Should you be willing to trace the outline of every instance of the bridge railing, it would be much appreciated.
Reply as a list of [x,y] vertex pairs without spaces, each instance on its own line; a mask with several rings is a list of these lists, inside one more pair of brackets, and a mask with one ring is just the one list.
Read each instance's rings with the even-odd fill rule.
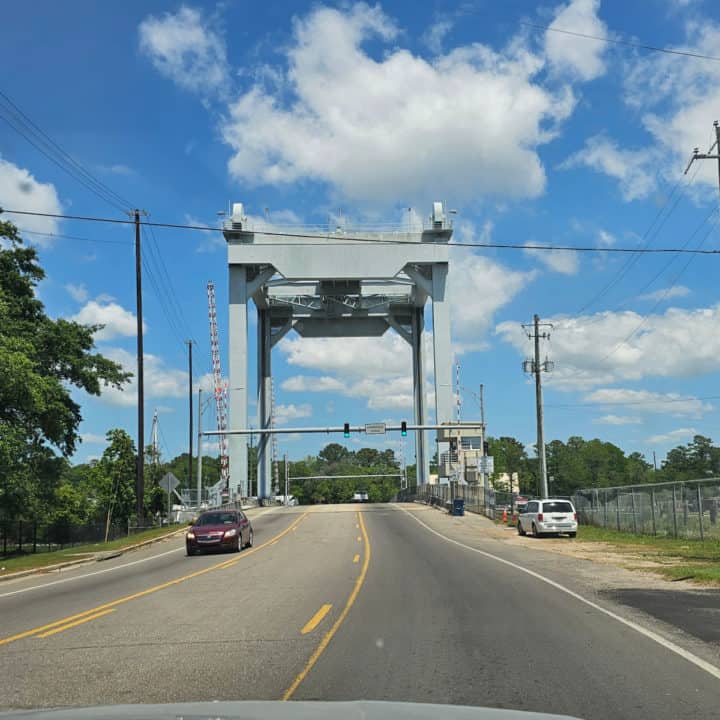
[[510,493],[491,490],[486,494],[483,486],[477,485],[426,484],[408,488],[398,494],[398,501],[418,501],[434,506],[449,507],[455,497],[465,499],[465,511],[482,514],[494,520],[497,513],[502,511],[502,507],[510,506]]

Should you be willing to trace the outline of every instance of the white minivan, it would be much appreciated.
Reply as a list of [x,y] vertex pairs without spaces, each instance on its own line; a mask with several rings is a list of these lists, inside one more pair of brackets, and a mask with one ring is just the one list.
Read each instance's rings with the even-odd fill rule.
[[571,500],[550,498],[543,500],[532,500],[527,503],[524,510],[518,517],[517,528],[518,534],[523,535],[531,533],[536,537],[546,534],[564,533],[574,538],[577,533],[577,514]]

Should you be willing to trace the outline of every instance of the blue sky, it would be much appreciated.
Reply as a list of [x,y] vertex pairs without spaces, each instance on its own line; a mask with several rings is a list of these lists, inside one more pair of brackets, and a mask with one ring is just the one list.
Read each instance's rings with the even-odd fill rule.
[[[277,222],[324,223],[329,217],[402,222],[408,207],[424,217],[436,198],[456,209],[456,240],[605,247],[716,247],[717,168],[708,160],[682,175],[694,146],[707,150],[720,109],[719,62],[647,51],[528,27],[534,24],[719,57],[720,13],[714,2],[698,0],[528,2],[328,3],[200,3],[152,2],[119,4],[76,1],[72,3],[15,4],[5,12],[0,37],[11,66],[0,87],[37,125],[102,182],[161,222],[214,224],[229,202],[242,201],[250,214]],[[720,350],[715,257],[583,254],[579,253],[452,249],[453,335],[463,386],[485,385],[489,433],[534,441],[534,394],[520,367],[531,348],[518,328],[536,312],[556,326],[544,350],[556,365],[546,384],[546,434],[548,438],[599,437],[652,457],[701,433],[717,438]],[[158,408],[164,454],[173,455],[187,447],[186,339],[195,338],[195,382],[211,371],[205,282],[216,281],[224,367],[227,347],[226,254],[217,236],[163,228],[145,239],[145,288],[147,424]],[[279,416],[289,426],[409,418],[409,355],[397,335],[335,345],[289,337],[274,352]],[[48,274],[39,291],[51,314],[107,325],[97,342],[102,351],[133,369],[135,340],[133,235],[130,227],[12,216],[30,234]],[[64,172],[10,127],[7,102],[0,103],[0,205],[7,208],[122,218],[119,211]],[[133,388],[82,401],[84,438],[77,461],[101,454],[105,430],[119,425],[135,433]],[[282,438],[279,449],[296,458],[318,449],[325,438]],[[474,397],[464,392],[463,420],[478,418]]]

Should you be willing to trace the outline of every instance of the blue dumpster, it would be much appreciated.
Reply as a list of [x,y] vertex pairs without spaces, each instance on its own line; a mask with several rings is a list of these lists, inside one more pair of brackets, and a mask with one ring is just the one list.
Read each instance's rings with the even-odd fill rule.
[[452,505],[452,516],[464,516],[464,498],[454,498]]

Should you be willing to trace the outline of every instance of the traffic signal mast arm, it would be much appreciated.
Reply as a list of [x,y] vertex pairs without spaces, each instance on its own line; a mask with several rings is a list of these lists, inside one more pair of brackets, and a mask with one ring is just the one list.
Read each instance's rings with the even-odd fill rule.
[[[333,427],[269,428],[246,428],[222,431],[204,431],[203,436],[232,435],[250,435],[304,433],[346,433],[345,425]],[[446,430],[458,427],[453,424],[427,424],[419,425],[403,423],[402,425],[386,426],[386,432],[402,432],[403,428],[407,431],[428,430]],[[463,422],[460,427],[464,429],[482,429],[482,423],[473,423]],[[366,433],[366,426],[349,426],[349,433]]]

